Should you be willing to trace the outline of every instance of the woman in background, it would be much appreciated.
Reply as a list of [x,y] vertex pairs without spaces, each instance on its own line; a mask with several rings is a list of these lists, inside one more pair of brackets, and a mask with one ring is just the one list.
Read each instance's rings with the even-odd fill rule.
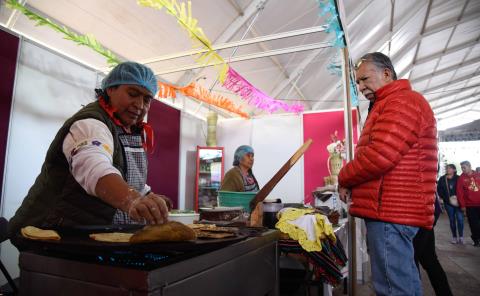
[[246,145],[242,145],[236,149],[234,156],[233,168],[228,171],[225,175],[220,189],[222,191],[245,192],[254,192],[259,191],[259,186],[257,180],[253,174],[252,169],[254,162],[254,151],[252,147]]
[[[456,190],[458,178],[456,167],[454,164],[447,164],[447,173],[438,180],[437,186],[437,190],[438,194],[443,201],[449,218],[450,224],[450,228],[452,233],[452,237],[451,244],[463,244],[464,242],[463,234],[464,226],[464,219],[462,211],[458,205],[452,205],[450,202],[450,196],[456,196]],[[458,235],[456,234],[458,229]]]
[[[254,151],[252,147],[246,145],[242,145],[236,149],[234,156],[233,167],[225,175],[220,190],[222,191],[245,192],[258,192],[260,188],[258,183],[252,171],[252,169],[254,162]],[[255,209],[251,212],[250,219],[251,226],[262,226],[263,212],[262,203],[259,203]]]

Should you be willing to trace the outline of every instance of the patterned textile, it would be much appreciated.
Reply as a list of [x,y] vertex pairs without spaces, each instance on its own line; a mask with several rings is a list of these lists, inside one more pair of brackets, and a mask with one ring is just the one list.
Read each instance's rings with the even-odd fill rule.
[[346,265],[347,259],[343,246],[338,237],[335,242],[329,239],[322,240],[322,251],[306,252],[296,240],[279,240],[279,245],[280,251],[287,254],[290,253],[302,255],[313,266],[313,270],[315,277],[315,279],[334,286],[338,285],[341,283],[343,276],[341,270]]
[[336,239],[333,228],[327,217],[319,213],[315,213],[314,209],[304,209],[288,208],[288,207],[281,210],[278,214],[280,218],[275,227],[284,233],[288,234],[290,238],[298,241],[302,248],[309,252],[314,251],[322,251],[322,240],[328,238],[335,243]]
[[251,172],[249,172],[246,176],[242,174],[243,182],[245,190],[243,191],[248,192],[255,192],[259,191],[259,188],[257,183]]
[[[119,133],[119,138],[124,151],[126,166],[126,170],[125,174],[128,185],[139,192],[142,192],[145,186],[147,177],[147,159],[145,151],[142,145],[142,139],[140,134],[128,134],[124,132],[122,128],[117,126],[117,129]],[[113,224],[144,224],[146,222],[140,223],[131,219],[128,214],[118,209],[113,218]]]

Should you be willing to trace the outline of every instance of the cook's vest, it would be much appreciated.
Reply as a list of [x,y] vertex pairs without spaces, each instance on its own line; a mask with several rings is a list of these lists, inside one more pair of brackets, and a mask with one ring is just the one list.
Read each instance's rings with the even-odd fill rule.
[[[140,178],[144,186],[146,178],[146,157],[144,152],[139,170],[145,175],[141,178],[130,175],[126,172],[132,167],[128,163],[132,157],[124,151],[120,134],[121,129],[111,120],[109,116],[101,107],[97,100],[83,108],[66,121],[57,133],[47,152],[47,154],[39,175],[14,216],[9,222],[8,232],[10,237],[18,233],[21,227],[29,225],[46,228],[71,226],[76,225],[100,225],[111,224],[116,213],[116,209],[96,197],[89,195],[74,178],[69,169],[69,165],[62,149],[64,139],[73,123],[79,120],[90,118],[96,119],[106,124],[113,136],[113,166],[121,172],[124,180],[134,180],[131,186],[138,190],[141,186]],[[141,158],[136,152],[134,158]],[[130,143],[127,139],[124,143]],[[139,133],[137,137],[141,140]]]

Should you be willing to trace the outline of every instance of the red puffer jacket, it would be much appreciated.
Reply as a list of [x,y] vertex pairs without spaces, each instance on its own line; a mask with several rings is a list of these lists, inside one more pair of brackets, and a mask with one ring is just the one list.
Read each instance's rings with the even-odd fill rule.
[[434,196],[436,188],[437,160],[437,140],[436,123],[432,109],[422,95],[412,90],[408,80],[397,80],[376,91],[376,101],[367,119],[356,148],[354,159],[343,168],[339,175],[339,186],[352,189],[352,203],[350,207],[350,214],[354,216],[373,219],[388,222],[426,228],[431,228],[434,220]]

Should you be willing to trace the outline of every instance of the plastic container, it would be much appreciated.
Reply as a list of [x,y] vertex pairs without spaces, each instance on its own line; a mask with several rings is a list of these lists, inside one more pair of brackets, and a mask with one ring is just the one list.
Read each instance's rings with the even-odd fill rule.
[[237,192],[223,191],[219,191],[218,193],[219,205],[225,207],[234,207],[241,206],[246,212],[250,213],[250,201],[256,196],[257,192]]
[[169,213],[168,221],[175,221],[180,222],[184,224],[193,224],[194,222],[199,220],[199,214],[197,213]]

